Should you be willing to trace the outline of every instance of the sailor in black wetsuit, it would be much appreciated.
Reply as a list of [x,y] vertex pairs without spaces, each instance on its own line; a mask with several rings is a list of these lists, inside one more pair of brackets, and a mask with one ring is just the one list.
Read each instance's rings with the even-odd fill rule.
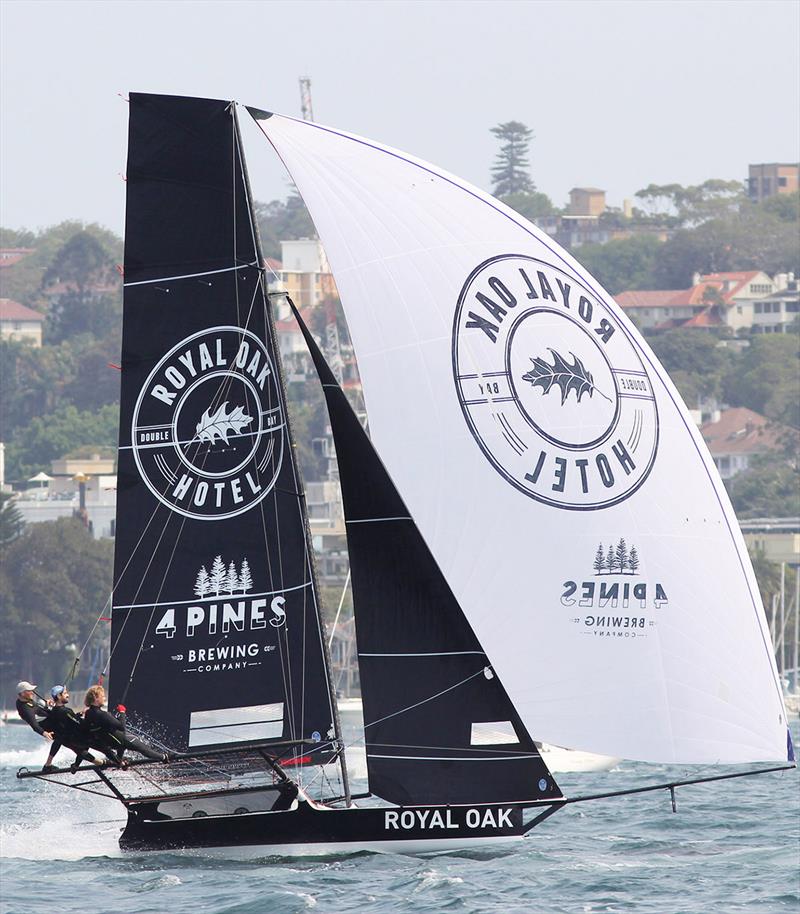
[[20,718],[24,721],[38,734],[50,740],[53,738],[51,734],[44,731],[37,718],[44,718],[48,710],[47,703],[35,694],[36,685],[24,680],[18,683],[17,688],[16,710]]
[[88,738],[90,746],[103,752],[109,757],[112,753],[118,763],[124,766],[123,755],[126,749],[131,749],[152,760],[167,761],[168,757],[165,753],[157,751],[143,741],[128,735],[125,730],[125,706],[119,706],[115,715],[103,710],[102,706],[105,702],[106,696],[102,686],[94,685],[88,690],[85,699],[86,710],[83,716],[88,728]]
[[70,695],[65,685],[56,685],[51,690],[52,704],[42,724],[42,729],[53,734],[53,742],[50,754],[42,770],[47,773],[53,770],[52,762],[61,747],[65,746],[78,756],[70,769],[74,774],[81,761],[94,765],[96,760],[88,751],[89,745],[87,732],[84,722],[68,705]]

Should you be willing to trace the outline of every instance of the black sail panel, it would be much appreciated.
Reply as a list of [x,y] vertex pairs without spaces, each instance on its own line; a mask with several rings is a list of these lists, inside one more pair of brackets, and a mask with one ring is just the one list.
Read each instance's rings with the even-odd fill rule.
[[562,795],[531,739],[371,443],[308,330],[294,310],[324,387],[334,437],[346,516],[364,716],[368,774],[372,793],[398,804],[515,802],[557,798]]
[[291,445],[277,349],[260,266],[260,256],[234,108],[229,102],[134,94],[130,98],[120,439],[112,630],[111,701],[126,704],[130,721],[177,750],[237,743],[325,740],[334,735],[334,713],[303,501]]

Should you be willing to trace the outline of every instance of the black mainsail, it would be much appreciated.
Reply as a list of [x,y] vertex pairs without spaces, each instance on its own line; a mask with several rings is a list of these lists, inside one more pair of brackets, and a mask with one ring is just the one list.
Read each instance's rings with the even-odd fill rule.
[[555,801],[563,796],[533,742],[358,419],[297,310],[293,308],[323,385],[335,442],[346,519],[364,716],[368,774],[371,792],[386,800],[405,805]]
[[280,743],[284,754],[324,761],[338,735],[301,481],[293,452],[277,346],[264,284],[262,261],[233,103],[132,93],[130,99],[121,410],[111,664],[112,703],[125,703],[132,722],[173,749],[182,750],[251,743]]

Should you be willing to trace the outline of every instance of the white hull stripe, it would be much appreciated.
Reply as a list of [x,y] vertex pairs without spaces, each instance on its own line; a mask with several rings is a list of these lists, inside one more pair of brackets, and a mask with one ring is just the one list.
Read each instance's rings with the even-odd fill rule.
[[[378,841],[364,841],[259,845],[251,845],[174,849],[170,848],[168,853],[195,856],[214,856],[232,859],[239,858],[248,859],[271,856],[320,856],[324,855],[361,852],[418,854],[439,853],[485,845],[506,844],[523,840],[523,835],[443,839],[390,839]],[[132,848],[131,853],[164,853],[164,850],[144,851]]]
[[130,287],[161,282],[166,282],[212,275],[258,266],[258,261],[253,262],[232,267],[215,270],[196,273],[154,278],[155,279],[123,283],[124,287]]

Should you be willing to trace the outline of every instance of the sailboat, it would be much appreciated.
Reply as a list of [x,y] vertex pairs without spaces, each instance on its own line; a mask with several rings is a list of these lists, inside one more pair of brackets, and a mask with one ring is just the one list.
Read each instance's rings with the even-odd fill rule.
[[[235,103],[134,93],[130,99],[121,410],[110,676],[111,706],[124,705],[132,726],[169,749],[169,762],[133,761],[127,769],[81,767],[77,773],[19,773],[114,797],[128,809],[121,847],[267,855],[339,850],[436,851],[517,840],[568,804],[594,798],[564,796],[537,748],[538,740],[611,756],[668,763],[779,763],[756,773],[794,767],[785,711],[753,571],[724,489],[675,389],[636,329],[586,271],[553,241],[502,203],[428,163],[355,135],[247,108],[283,161],[311,211],[336,278],[362,376],[370,430],[367,435],[309,330],[294,309],[325,395],[339,466],[351,567],[369,789],[352,793],[332,681],[308,520]],[[655,790],[754,773],[725,772],[641,788]]]

